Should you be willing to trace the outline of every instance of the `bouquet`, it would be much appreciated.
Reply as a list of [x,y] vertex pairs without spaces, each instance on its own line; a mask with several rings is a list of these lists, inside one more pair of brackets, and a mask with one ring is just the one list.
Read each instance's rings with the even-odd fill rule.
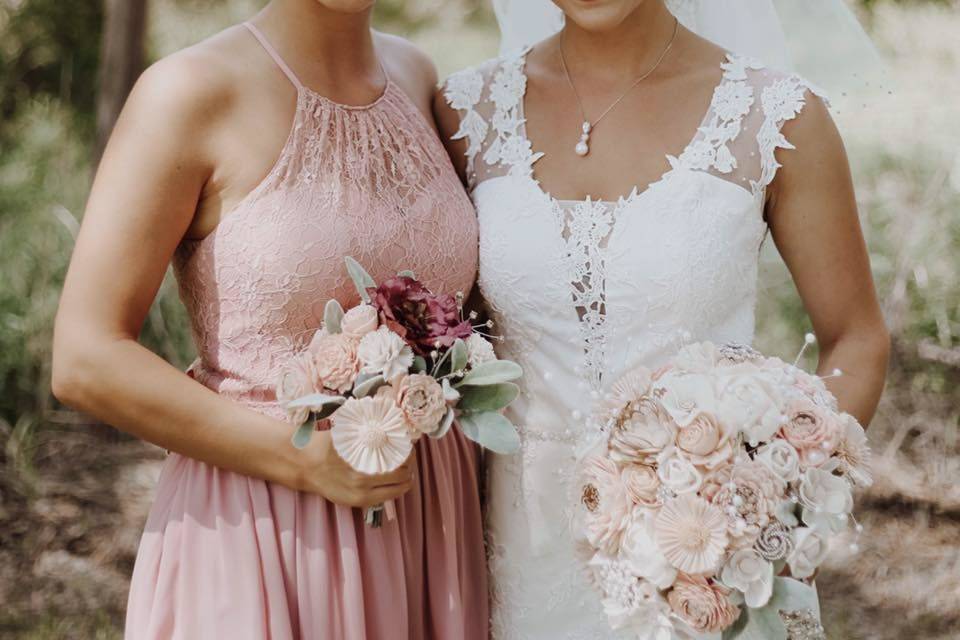
[[852,416],[839,412],[836,401],[821,379],[777,358],[767,358],[748,346],[701,343],[686,346],[661,370],[635,369],[616,382],[592,421],[603,437],[582,461],[580,492],[582,530],[578,532],[592,583],[599,589],[610,625],[649,640],[664,640],[722,634],[723,638],[787,639],[789,625],[803,625],[820,633],[815,590],[807,584],[825,558],[829,543],[848,529],[861,530],[851,516],[853,486],[870,484],[869,451],[863,427]]
[[[518,396],[518,386],[512,382],[522,375],[521,367],[510,361],[497,359],[492,344],[472,324],[475,314],[463,317],[462,296],[438,295],[429,291],[411,272],[401,272],[378,286],[358,262],[348,257],[346,267],[363,301],[346,312],[335,299],[326,304],[322,326],[304,350],[294,356],[283,369],[277,387],[278,400],[298,427],[292,439],[295,447],[306,447],[321,420],[330,420],[333,448],[353,469],[369,475],[392,472],[405,462],[419,437],[442,438],[455,424],[466,437],[497,453],[512,453],[520,447],[518,433],[500,411]],[[367,510],[367,524],[380,527],[384,505]],[[392,518],[392,505],[387,504],[387,516]]]

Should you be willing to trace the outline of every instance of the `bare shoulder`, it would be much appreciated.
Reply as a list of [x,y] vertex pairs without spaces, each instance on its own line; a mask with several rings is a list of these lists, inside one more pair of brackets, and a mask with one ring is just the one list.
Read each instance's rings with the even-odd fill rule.
[[436,67],[428,55],[411,42],[399,36],[376,32],[376,42],[391,78],[402,88],[425,114],[429,114],[429,106],[438,78]]
[[234,104],[244,83],[245,72],[248,79],[255,52],[240,32],[243,27],[233,27],[210,38],[165,57],[153,64],[141,75],[132,91],[125,110],[128,117],[142,116],[161,126],[195,129],[199,133],[226,115]]

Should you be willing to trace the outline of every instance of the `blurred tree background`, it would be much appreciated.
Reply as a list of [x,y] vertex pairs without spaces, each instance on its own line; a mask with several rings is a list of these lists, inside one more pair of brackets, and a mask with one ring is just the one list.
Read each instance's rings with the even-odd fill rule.
[[[121,628],[127,581],[161,458],[160,452],[57,406],[49,391],[50,344],[54,312],[97,157],[129,87],[143,65],[252,15],[266,0],[0,0],[0,604],[0,638],[117,638]],[[820,581],[831,639],[960,638],[960,311],[960,129],[960,3],[956,0],[859,0],[856,7],[890,64],[897,91],[876,107],[836,109],[849,148],[875,274],[895,343],[890,385],[871,433],[877,460],[878,484],[861,497],[865,531],[858,559],[838,558]],[[437,60],[442,75],[496,53],[496,31],[488,0],[379,0],[376,19],[381,28],[411,37]],[[762,258],[764,274],[758,345],[769,352],[787,356],[809,325],[786,271],[768,245]],[[144,329],[143,342],[169,360],[184,367],[194,353],[174,282],[167,278]]]

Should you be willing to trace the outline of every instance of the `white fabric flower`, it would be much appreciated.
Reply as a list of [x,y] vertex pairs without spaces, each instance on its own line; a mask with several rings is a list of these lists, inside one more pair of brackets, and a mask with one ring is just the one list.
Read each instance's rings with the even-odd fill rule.
[[673,625],[670,616],[669,605],[653,584],[637,579],[629,566],[620,561],[598,552],[590,560],[588,564],[593,574],[597,586],[603,594],[601,605],[612,629],[625,631],[638,640],[674,640]]
[[623,537],[620,550],[620,558],[636,576],[649,581],[659,589],[667,589],[672,585],[678,573],[676,568],[672,566],[655,541],[653,530],[653,522],[650,517],[636,509]]
[[818,530],[810,528],[802,527],[795,530],[796,546],[788,558],[788,564],[793,577],[802,580],[808,578],[813,575],[826,558],[829,550],[828,542]]
[[468,363],[470,367],[475,367],[481,364],[492,361],[497,359],[492,343],[477,333],[472,333],[465,341],[468,357]]
[[743,592],[747,606],[751,608],[757,608],[765,606],[772,595],[774,580],[774,567],[772,563],[762,558],[758,552],[753,549],[748,548],[739,550],[731,556],[721,574],[721,579],[727,586]]
[[370,475],[386,473],[396,470],[410,455],[413,445],[402,411],[397,407],[392,398],[385,395],[357,399],[352,397],[332,415],[331,439],[337,453],[355,470]]
[[721,509],[711,504],[704,499],[694,495],[682,495],[666,502],[656,517],[655,526],[655,534],[657,542],[667,560],[675,567],[687,574],[700,574],[711,573],[719,568],[728,542],[727,527],[727,518]]
[[799,456],[795,448],[787,442],[781,439],[776,439],[758,450],[755,458],[761,462],[787,483],[792,482],[799,478],[800,470],[800,461]]
[[862,487],[869,487],[872,483],[872,475],[870,467],[871,459],[871,452],[864,429],[854,417],[847,414],[840,414],[841,438],[835,455],[839,463],[838,469],[856,485]]
[[398,335],[390,330],[384,325],[375,331],[366,334],[360,341],[357,353],[362,365],[362,372],[370,374],[383,374],[385,379],[390,382],[407,373],[414,362],[414,355],[410,346]]
[[673,364],[676,370],[687,373],[711,373],[720,361],[720,352],[712,342],[701,342],[686,346],[679,351],[673,360]]
[[346,311],[341,321],[341,330],[344,335],[357,339],[361,338],[365,335],[377,329],[379,323],[379,319],[377,310],[374,306],[367,304],[361,304]]
[[848,481],[820,468],[810,468],[802,477],[799,492],[800,501],[804,508],[802,518],[805,524],[812,527],[821,527],[834,532],[842,529],[853,506],[852,490]]
[[658,388],[663,390],[661,404],[666,411],[678,426],[682,428],[688,426],[701,412],[713,414],[717,406],[717,401],[713,377],[705,374],[697,374],[669,373],[661,380]]
[[703,483],[703,475],[690,461],[680,455],[674,447],[667,450],[658,457],[658,464],[657,473],[663,485],[679,495],[696,493]]
[[756,446],[773,438],[783,422],[783,400],[779,390],[763,372],[757,372],[733,376],[727,380],[722,391],[716,415],[725,427],[734,432],[739,431],[743,433],[751,446]]

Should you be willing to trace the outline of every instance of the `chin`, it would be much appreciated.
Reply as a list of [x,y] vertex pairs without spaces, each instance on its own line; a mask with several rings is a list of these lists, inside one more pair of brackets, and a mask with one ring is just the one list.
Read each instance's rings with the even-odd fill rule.
[[325,8],[333,11],[345,13],[360,13],[370,9],[375,4],[376,0],[315,0]]
[[618,27],[641,6],[648,2],[658,2],[662,0],[552,0],[564,12],[566,19],[584,30],[594,32],[601,32],[611,30]]

